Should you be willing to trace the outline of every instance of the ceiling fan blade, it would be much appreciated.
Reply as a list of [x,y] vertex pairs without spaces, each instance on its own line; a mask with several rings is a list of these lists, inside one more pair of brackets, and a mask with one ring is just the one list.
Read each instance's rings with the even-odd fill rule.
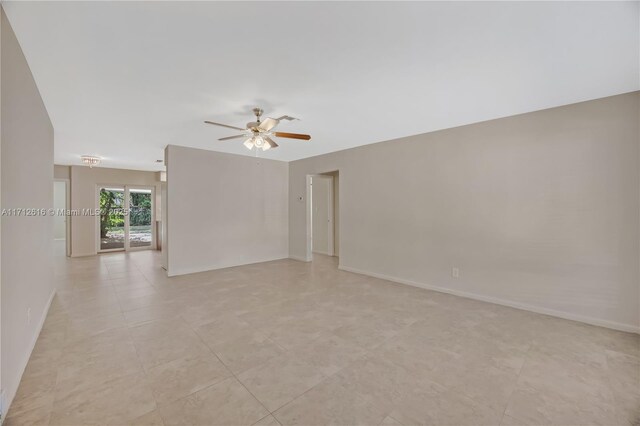
[[267,143],[271,148],[275,148],[278,147],[278,144],[269,137],[266,137],[264,138]]
[[292,121],[295,120],[300,120],[297,118],[286,115],[285,115],[275,119],[279,121],[284,120]]
[[261,130],[265,131],[269,131],[278,125],[279,121],[275,119],[271,118],[267,118],[263,121],[262,121],[258,127]]
[[215,125],[224,127],[228,128],[242,131],[246,130],[246,129],[234,126],[218,123],[210,121],[205,121],[205,123]]
[[293,133],[279,132],[274,132],[274,135],[277,137],[290,138],[294,139],[307,140],[311,140],[311,135]]
[[217,139],[220,141],[224,141],[233,139],[242,138],[246,137],[246,135],[242,134],[244,135],[240,135],[225,137]]

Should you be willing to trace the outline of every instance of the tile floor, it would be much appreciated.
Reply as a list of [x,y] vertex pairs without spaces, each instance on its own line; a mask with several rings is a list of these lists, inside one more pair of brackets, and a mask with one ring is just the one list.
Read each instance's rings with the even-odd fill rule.
[[336,259],[318,256],[313,263],[283,260],[167,279],[160,268],[158,252],[147,251],[76,259],[60,258],[56,267],[57,293],[5,425],[183,425],[314,425],[318,424],[363,425],[521,425],[560,424],[631,425],[640,422],[640,338],[633,335],[415,288],[338,270]]

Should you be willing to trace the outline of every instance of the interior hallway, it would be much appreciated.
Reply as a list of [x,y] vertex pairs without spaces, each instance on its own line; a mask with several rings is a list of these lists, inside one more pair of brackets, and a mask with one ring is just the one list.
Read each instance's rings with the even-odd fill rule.
[[69,259],[58,255],[56,267],[58,290],[6,421],[6,425],[172,424],[386,424],[630,424],[640,419],[640,336],[592,326],[406,286],[338,270],[337,259],[316,255],[313,263],[284,260],[170,278],[159,268],[159,252],[142,251]]

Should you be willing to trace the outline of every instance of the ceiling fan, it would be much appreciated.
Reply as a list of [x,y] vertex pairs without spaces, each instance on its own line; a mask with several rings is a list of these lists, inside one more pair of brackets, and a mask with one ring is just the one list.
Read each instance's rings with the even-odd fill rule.
[[251,151],[254,147],[258,150],[261,149],[265,151],[269,149],[278,147],[278,145],[271,137],[278,137],[305,140],[311,140],[311,135],[292,133],[280,132],[274,131],[275,127],[283,120],[293,121],[297,119],[286,115],[276,118],[267,118],[263,121],[260,120],[264,110],[260,108],[253,108],[253,112],[256,117],[256,121],[247,123],[245,129],[238,127],[209,121],[205,121],[205,123],[233,129],[245,132],[239,135],[224,137],[217,140],[224,141],[234,139],[245,138],[244,145]]

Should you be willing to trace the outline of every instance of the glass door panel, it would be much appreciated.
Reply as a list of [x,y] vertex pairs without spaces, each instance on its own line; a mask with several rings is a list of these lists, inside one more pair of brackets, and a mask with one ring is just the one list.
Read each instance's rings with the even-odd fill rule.
[[100,247],[100,251],[117,250],[121,250],[125,248],[125,216],[124,212],[125,200],[125,192],[124,188],[103,187],[99,189],[99,210],[100,214],[99,221]]
[[128,188],[129,194],[129,247],[134,248],[151,247],[153,240],[152,217],[153,219],[153,194],[151,189],[135,188]]

